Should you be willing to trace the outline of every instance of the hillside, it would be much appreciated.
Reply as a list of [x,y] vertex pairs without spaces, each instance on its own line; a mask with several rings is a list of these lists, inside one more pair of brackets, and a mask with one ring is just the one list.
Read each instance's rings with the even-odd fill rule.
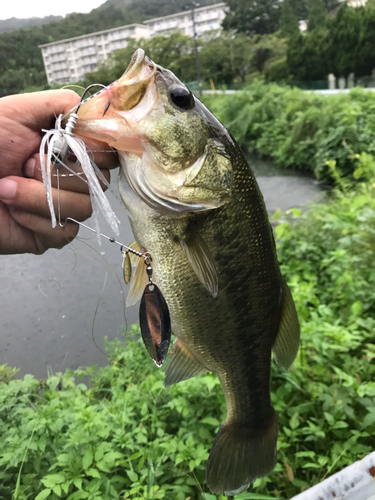
[[47,16],[42,18],[38,17],[34,17],[23,19],[14,17],[4,20],[0,20],[0,33],[9,32],[18,29],[26,29],[30,28],[34,26],[41,26],[48,23],[60,21],[64,17],[60,16],[56,16],[50,15],[52,16]]
[[[27,87],[47,85],[41,53],[38,45],[119,26],[143,21],[150,18],[162,16],[181,11],[189,2],[185,0],[107,0],[104,4],[87,14],[73,13],[58,21],[45,24],[41,27],[35,26],[25,30],[19,29],[0,34],[0,66],[2,70],[0,77],[0,96],[18,93]],[[214,0],[200,0],[201,6],[212,4]]]

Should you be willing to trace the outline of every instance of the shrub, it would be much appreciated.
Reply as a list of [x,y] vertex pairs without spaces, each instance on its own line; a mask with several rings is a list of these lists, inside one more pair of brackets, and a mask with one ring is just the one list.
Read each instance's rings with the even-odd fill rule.
[[266,84],[258,80],[242,92],[234,95],[217,95],[204,97],[205,103],[231,132],[241,146],[271,158],[282,167],[299,169],[313,172],[317,178],[332,181],[332,177],[326,162],[335,158],[338,167],[344,175],[351,177],[356,166],[355,155],[364,152],[368,154],[375,154],[375,140],[373,132],[375,123],[375,94],[359,88],[352,89],[351,93],[327,96],[304,92],[296,88],[282,87],[275,84]]
[[[14,379],[15,371],[4,366],[0,367],[0,499],[34,500],[127,499],[198,499],[215,500],[215,496],[208,493],[204,481],[206,460],[215,435],[226,414],[224,397],[217,377],[209,374],[192,379],[167,389],[163,388],[163,370],[157,369],[141,344],[117,340],[106,343],[111,362],[106,368],[70,371],[39,381],[29,374],[21,380]],[[371,155],[363,153],[355,158],[355,177],[360,181],[353,187],[340,173],[334,160],[327,165],[338,185],[326,203],[312,207],[306,214],[294,209],[285,215],[275,214],[279,224],[276,229],[279,257],[283,273],[292,289],[301,324],[302,336],[300,353],[290,372],[283,372],[274,364],[272,368],[272,400],[279,416],[278,464],[270,475],[256,481],[249,491],[237,496],[238,500],[286,500],[373,451],[375,428],[375,285],[374,255],[375,250],[375,163]]]

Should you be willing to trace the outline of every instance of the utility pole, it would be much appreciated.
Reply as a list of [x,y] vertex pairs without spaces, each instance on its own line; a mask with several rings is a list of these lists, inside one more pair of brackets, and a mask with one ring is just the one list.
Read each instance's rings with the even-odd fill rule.
[[199,7],[200,5],[201,4],[194,2],[190,2],[192,3],[187,4],[185,8],[187,9],[191,8],[191,15],[192,17],[194,45],[196,58],[196,62],[198,82],[199,90],[199,96],[201,100],[202,98],[202,86],[201,73],[199,53],[198,46],[198,38],[196,30],[195,15],[195,8]]

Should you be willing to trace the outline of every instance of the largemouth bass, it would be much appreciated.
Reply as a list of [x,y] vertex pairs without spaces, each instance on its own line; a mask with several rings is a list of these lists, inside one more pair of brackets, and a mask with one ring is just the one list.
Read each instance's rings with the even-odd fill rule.
[[[224,391],[227,405],[227,416],[214,441],[207,464],[206,479],[208,487],[216,494],[233,495],[247,489],[255,479],[268,474],[275,467],[278,429],[277,416],[270,399],[271,352],[282,369],[288,370],[297,355],[299,343],[299,325],[292,296],[280,273],[273,236],[262,195],[252,172],[241,150],[228,132],[208,110],[170,71],[155,64],[139,48],[121,79],[80,106],[75,132],[82,138],[93,138],[107,143],[118,151],[121,164],[119,188],[122,199],[130,214],[131,224],[138,247],[152,254],[154,280],[164,296],[170,311],[172,329],[176,336],[165,378],[166,387],[210,370],[217,375]],[[135,271],[132,288],[133,299],[143,290],[144,284]]]

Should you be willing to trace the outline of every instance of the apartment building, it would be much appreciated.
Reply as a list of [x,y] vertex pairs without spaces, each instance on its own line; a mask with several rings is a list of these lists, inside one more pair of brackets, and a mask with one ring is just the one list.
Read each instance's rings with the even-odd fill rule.
[[[192,14],[191,10],[163,17],[152,19],[140,24],[134,24],[106,30],[46,44],[39,46],[42,53],[48,84],[60,83],[67,83],[80,80],[86,73],[97,70],[99,62],[106,59],[112,51],[127,47],[129,37],[133,39],[147,38],[170,33],[179,29],[186,35],[193,36],[193,27]],[[221,23],[225,16],[225,2],[198,8],[194,12],[197,36],[209,31],[221,29]]]
[[[156,35],[167,34],[179,29],[186,35],[193,37],[194,35],[193,23],[191,10],[188,10],[171,15],[153,19],[143,22],[150,28],[150,38]],[[225,16],[225,10],[226,4],[223,2],[195,9],[194,14],[197,35],[199,36],[208,31],[218,30],[221,29],[221,24]]]
[[134,24],[102,31],[76,37],[46,44],[39,46],[41,48],[48,84],[61,83],[65,83],[79,80],[88,72],[96,70],[100,61],[106,59],[110,53],[114,50],[126,47],[128,38],[140,39],[149,37],[149,28],[142,24]]

